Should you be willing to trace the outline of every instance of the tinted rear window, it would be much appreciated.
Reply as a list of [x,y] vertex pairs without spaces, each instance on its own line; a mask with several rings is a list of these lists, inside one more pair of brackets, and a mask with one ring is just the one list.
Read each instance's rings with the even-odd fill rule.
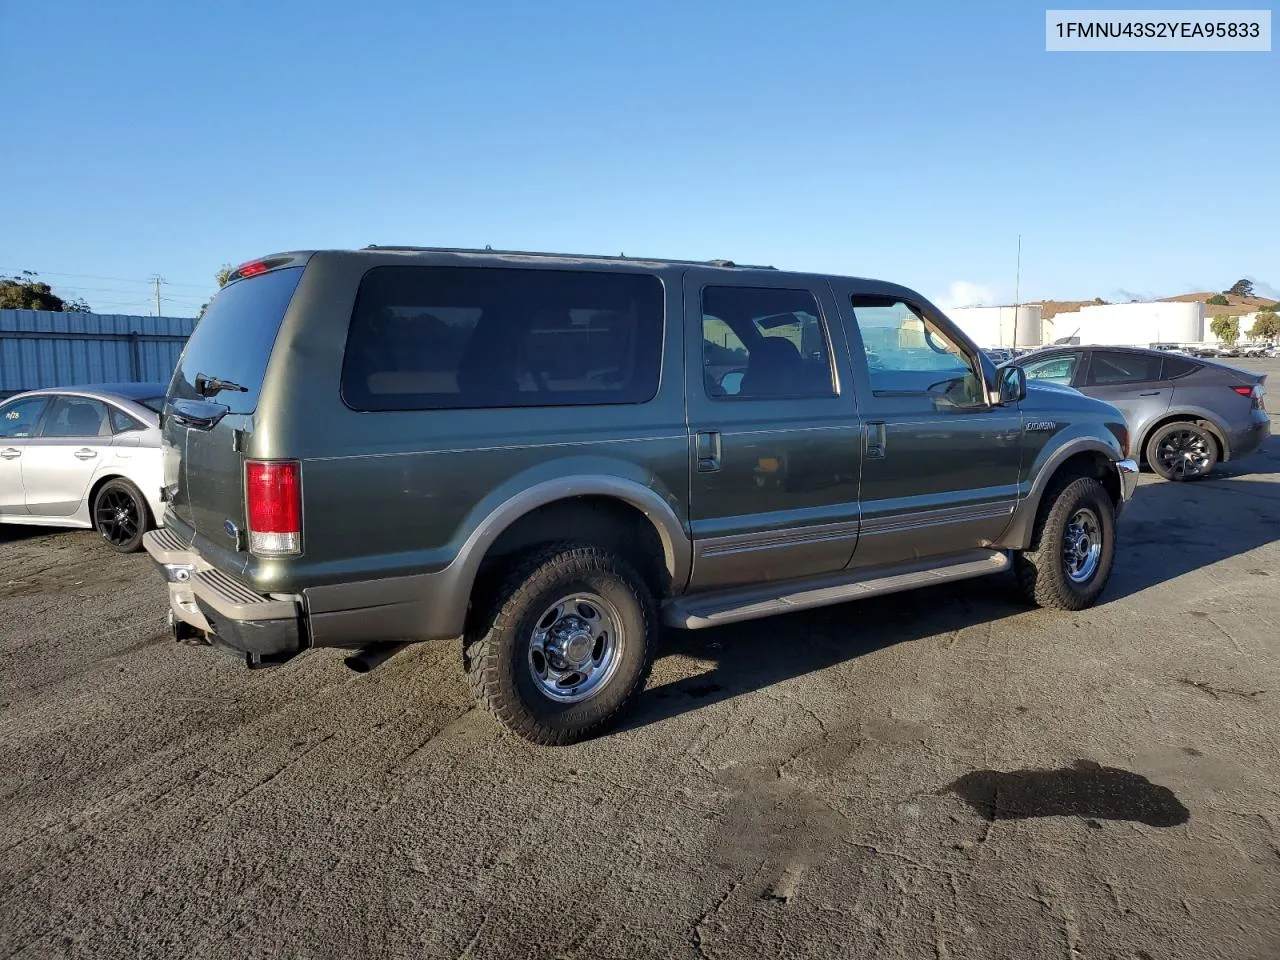
[[1120,352],[1094,351],[1091,358],[1089,373],[1089,383],[1096,385],[1121,384],[1156,380],[1160,379],[1160,370],[1163,357],[1158,353],[1153,352],[1149,354]]
[[500,268],[395,266],[372,268],[361,281],[348,337],[342,377],[342,395],[348,406],[361,411],[636,403],[651,400],[659,383],[664,308],[663,287],[656,277],[646,274]]
[[170,397],[199,399],[194,385],[197,375],[230,381],[246,388],[245,392],[224,390],[213,398],[234,413],[251,413],[256,407],[267,365],[285,312],[303,272],[302,266],[275,271],[231,284],[217,294],[187,343],[169,389]]

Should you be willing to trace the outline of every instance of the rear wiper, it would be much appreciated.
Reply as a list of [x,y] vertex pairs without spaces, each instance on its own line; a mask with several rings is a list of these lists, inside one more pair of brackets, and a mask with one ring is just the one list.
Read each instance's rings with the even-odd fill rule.
[[229,380],[225,380],[201,374],[197,374],[194,385],[196,391],[201,397],[210,398],[223,391],[248,392],[248,388]]

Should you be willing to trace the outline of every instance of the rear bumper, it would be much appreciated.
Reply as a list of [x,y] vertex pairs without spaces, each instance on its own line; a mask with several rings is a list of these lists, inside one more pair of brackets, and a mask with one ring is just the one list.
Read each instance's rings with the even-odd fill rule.
[[245,655],[250,666],[282,661],[305,649],[307,634],[304,609],[298,598],[261,596],[214,568],[189,549],[168,529],[150,531],[144,538],[144,547],[168,583],[171,610],[175,618],[205,633],[217,645]]
[[1236,459],[1254,452],[1271,434],[1271,424],[1270,417],[1263,413],[1261,417],[1254,418],[1247,427],[1228,433],[1227,442],[1230,460]]

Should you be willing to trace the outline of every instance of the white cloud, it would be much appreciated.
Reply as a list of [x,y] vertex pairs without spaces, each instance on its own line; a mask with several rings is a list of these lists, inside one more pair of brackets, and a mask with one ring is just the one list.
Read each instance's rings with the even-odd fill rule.
[[940,299],[940,306],[944,309],[973,306],[996,305],[996,296],[992,289],[970,281],[960,280],[951,283],[946,293]]

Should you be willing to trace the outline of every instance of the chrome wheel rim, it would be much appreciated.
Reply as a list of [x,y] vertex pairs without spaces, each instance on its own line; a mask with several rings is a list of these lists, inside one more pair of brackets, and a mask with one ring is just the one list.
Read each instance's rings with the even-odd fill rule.
[[614,675],[620,662],[624,641],[620,616],[615,606],[603,597],[589,592],[576,592],[550,604],[535,622],[528,653],[528,665],[532,679],[540,692],[551,700],[562,703],[577,703],[588,699],[600,691]]
[[136,535],[140,525],[140,511],[133,497],[123,490],[108,490],[99,497],[95,509],[95,521],[100,534],[110,543],[118,546],[130,542]]
[[1164,435],[1157,444],[1156,457],[1162,467],[1174,478],[1194,477],[1203,474],[1208,468],[1211,458],[1208,438],[1198,432],[1187,429],[1180,429]]
[[1102,548],[1102,529],[1097,515],[1091,509],[1081,508],[1072,516],[1065,529],[1063,548],[1063,560],[1065,572],[1073,583],[1084,583],[1091,579],[1099,567]]

